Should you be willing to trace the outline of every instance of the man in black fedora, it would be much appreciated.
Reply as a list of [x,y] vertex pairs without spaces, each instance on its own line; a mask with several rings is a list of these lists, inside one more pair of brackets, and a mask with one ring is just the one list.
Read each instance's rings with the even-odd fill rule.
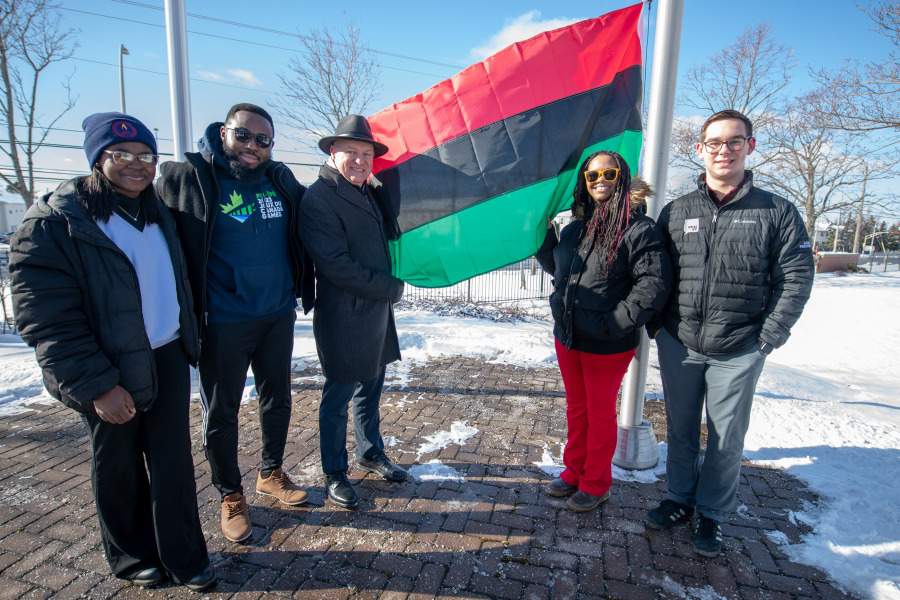
[[373,159],[386,153],[388,148],[375,140],[366,118],[349,114],[339,122],[333,135],[321,138],[319,148],[330,156],[320,170],[318,179],[307,189],[300,207],[300,227],[303,243],[313,258],[316,274],[316,302],[312,327],[325,380],[319,414],[321,460],[328,500],[339,506],[351,509],[359,504],[359,498],[347,479],[348,457],[346,442],[349,404],[352,399],[358,469],[379,474],[388,481],[403,481],[408,474],[386,457],[380,429],[379,403],[387,364],[401,358],[392,305],[402,297],[404,283],[392,274],[387,240],[396,236],[398,229],[395,212],[381,194],[380,183],[371,176]]

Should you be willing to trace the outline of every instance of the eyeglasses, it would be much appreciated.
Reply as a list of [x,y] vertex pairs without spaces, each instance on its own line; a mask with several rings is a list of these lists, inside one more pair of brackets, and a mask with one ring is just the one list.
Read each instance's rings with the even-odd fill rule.
[[584,172],[584,176],[587,183],[593,183],[597,181],[601,178],[607,182],[615,182],[618,177],[620,169],[618,168],[607,168],[609,169],[597,170],[589,170]]
[[104,152],[110,154],[114,162],[119,165],[129,165],[133,163],[135,159],[139,160],[142,165],[147,166],[155,166],[158,162],[159,156],[155,154],[149,153],[134,154],[126,151],[116,150],[104,150]]
[[742,149],[746,141],[750,139],[753,136],[748,136],[743,138],[737,138],[729,140],[725,142],[717,140],[714,140],[702,143],[710,153],[715,153],[719,152],[723,145],[727,145],[728,150],[733,151],[738,151]]
[[229,129],[233,131],[236,140],[242,143],[249,143],[251,139],[255,140],[256,145],[260,148],[267,148],[272,144],[273,138],[266,134],[261,133],[255,134],[245,128],[237,128],[225,127],[225,129]]

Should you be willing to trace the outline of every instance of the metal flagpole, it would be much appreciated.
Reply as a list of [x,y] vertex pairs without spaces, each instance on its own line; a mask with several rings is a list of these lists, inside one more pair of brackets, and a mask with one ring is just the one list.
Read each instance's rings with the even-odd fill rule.
[[188,57],[186,26],[185,0],[165,0],[165,10],[170,86],[170,94],[173,122],[174,154],[175,160],[182,160],[184,153],[192,150],[191,135],[190,97]]
[[[684,0],[657,0],[658,9],[655,35],[647,130],[644,147],[643,176],[656,193],[648,201],[648,215],[657,219],[665,197],[669,147],[674,108]],[[621,468],[638,469],[652,468],[658,461],[658,445],[651,423],[643,419],[644,397],[649,349],[646,333],[642,332],[639,346],[624,379],[619,420],[617,448],[612,462]]]
[[120,95],[120,105],[122,113],[126,113],[125,89],[124,82],[124,70],[123,59],[124,55],[129,55],[129,51],[125,48],[123,44],[120,44],[119,55],[119,73]]

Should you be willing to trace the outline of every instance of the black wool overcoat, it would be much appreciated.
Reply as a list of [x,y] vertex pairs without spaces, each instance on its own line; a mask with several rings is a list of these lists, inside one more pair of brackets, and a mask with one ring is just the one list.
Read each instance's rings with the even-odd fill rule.
[[303,245],[312,257],[315,266],[316,292],[313,326],[321,367],[326,378],[339,383],[361,382],[375,378],[385,364],[401,359],[392,305],[402,297],[404,282],[392,275],[387,237],[397,230],[396,217],[390,204],[381,201],[380,184],[372,178],[368,186],[372,199],[328,165],[321,168],[318,180],[308,188],[300,205],[300,228]]

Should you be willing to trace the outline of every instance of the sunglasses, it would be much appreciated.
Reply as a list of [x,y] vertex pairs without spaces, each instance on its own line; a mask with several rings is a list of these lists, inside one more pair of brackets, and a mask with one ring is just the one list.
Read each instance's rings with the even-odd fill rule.
[[158,162],[159,156],[155,154],[149,153],[134,154],[126,151],[116,150],[112,151],[108,150],[104,150],[104,152],[110,154],[114,162],[119,165],[129,165],[133,163],[135,159],[139,160],[142,165],[147,166],[155,166]]
[[597,181],[601,178],[607,182],[615,182],[618,177],[620,169],[616,168],[607,168],[609,169],[597,170],[589,170],[584,172],[584,176],[587,183],[593,183]]
[[272,144],[273,138],[266,134],[261,133],[255,134],[245,128],[235,128],[225,127],[225,129],[229,129],[233,131],[236,140],[242,143],[249,143],[251,139],[255,140],[256,145],[260,148],[267,148]]

